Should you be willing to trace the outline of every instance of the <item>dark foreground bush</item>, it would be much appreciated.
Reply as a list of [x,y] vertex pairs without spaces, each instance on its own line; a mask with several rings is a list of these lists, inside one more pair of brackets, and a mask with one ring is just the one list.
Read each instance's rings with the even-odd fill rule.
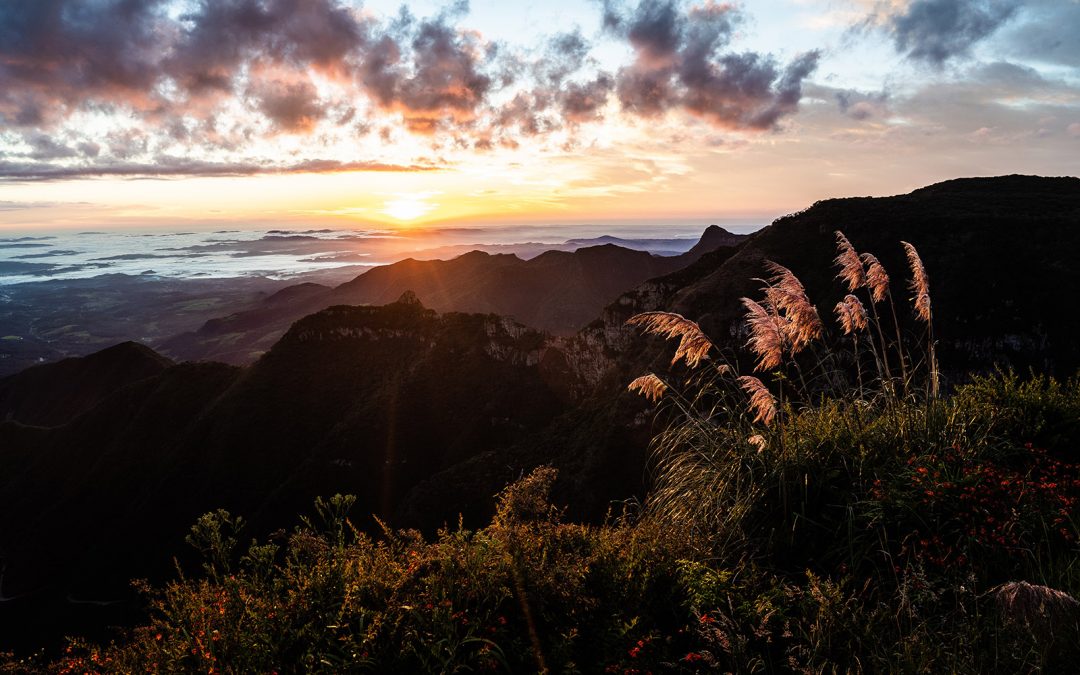
[[[352,500],[342,496],[316,502],[315,516],[288,534],[238,549],[243,523],[223,511],[206,515],[193,527],[190,542],[204,552],[206,569],[158,588],[144,587],[152,619],[112,646],[74,642],[55,664],[21,663],[9,657],[7,671],[96,672],[620,672],[1059,672],[1077,662],[1080,579],[1073,508],[1080,489],[1073,453],[1080,386],[1002,377],[979,381],[936,403],[875,412],[834,403],[797,414],[798,437],[748,453],[742,443],[729,447],[724,428],[693,446],[701,453],[711,441],[716,467],[687,499],[703,499],[714,509],[742,509],[707,533],[681,522],[672,506],[596,526],[565,523],[546,497],[555,472],[542,468],[504,490],[494,522],[479,531],[450,530],[427,542],[416,532],[390,532],[374,537],[357,532],[346,517]],[[760,484],[751,494],[732,488],[749,474]],[[721,493],[745,502],[712,499]]]

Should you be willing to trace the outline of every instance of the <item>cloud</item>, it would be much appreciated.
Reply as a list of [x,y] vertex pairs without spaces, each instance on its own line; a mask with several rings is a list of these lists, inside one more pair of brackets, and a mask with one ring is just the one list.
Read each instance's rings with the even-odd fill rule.
[[485,44],[476,33],[456,30],[449,22],[451,14],[444,13],[430,19],[417,20],[407,13],[365,52],[360,68],[360,82],[377,105],[384,110],[402,113],[407,128],[415,133],[430,134],[445,126],[467,125],[472,122],[492,89],[494,80],[484,67],[497,55],[497,47]]
[[886,91],[878,92],[864,92],[856,90],[848,89],[835,91],[833,95],[842,114],[855,120],[862,121],[876,118],[880,119],[888,116],[889,112],[888,107],[889,95]]
[[60,265],[48,263],[32,263],[17,261],[0,260],[0,276],[29,276],[42,277],[75,272],[92,269],[105,269],[112,266],[108,263],[100,262],[69,265]]
[[44,160],[63,159],[73,157],[79,154],[77,150],[73,149],[51,137],[43,133],[35,132],[25,135],[24,139],[31,149],[27,156],[36,160]]
[[317,90],[310,81],[301,80],[296,82],[288,82],[276,81],[260,83],[252,92],[258,103],[258,108],[278,130],[291,133],[311,132],[317,123],[325,116],[326,112],[319,98]]
[[1039,62],[1076,68],[1080,63],[1080,41],[1077,37],[1077,29],[1080,25],[1080,3],[1075,0],[1027,0],[1021,13],[1000,34],[1001,43],[1011,56]]
[[868,19],[865,25],[876,25],[891,36],[896,50],[910,59],[939,67],[950,59],[968,55],[974,45],[993,34],[1017,13],[1022,0],[911,0],[905,4],[878,11]]
[[82,252],[75,250],[65,250],[54,250],[38,253],[26,254],[11,256],[11,259],[16,260],[25,260],[38,259],[52,257],[62,257],[76,255]]
[[362,18],[348,7],[334,0],[201,0],[194,11],[184,16],[172,54],[161,64],[165,73],[193,93],[231,90],[237,73],[245,63],[256,59],[301,68],[311,66],[324,72],[340,74],[346,69],[348,57],[367,42],[372,20]]
[[439,170],[440,166],[432,164],[402,165],[373,162],[348,162],[314,159],[288,164],[280,164],[267,161],[237,162],[233,163],[191,160],[182,158],[164,156],[147,163],[129,163],[125,162],[72,165],[61,165],[45,163],[21,163],[0,161],[0,182],[28,182],[103,177],[116,177],[157,178],[198,176],[209,177],[242,176],[294,173],[386,172],[416,172]]
[[557,87],[584,67],[588,61],[592,45],[581,34],[579,30],[574,32],[558,34],[549,39],[542,58],[533,65],[533,69],[538,81],[549,86]]
[[30,106],[50,101],[77,104],[88,91],[106,97],[120,96],[137,97],[136,92],[150,88],[156,79],[163,0],[103,0],[91,3],[71,0],[37,0],[33,2],[0,3],[0,81],[7,85],[2,89],[3,113],[9,124],[43,118],[47,111],[18,108],[19,103]]
[[557,98],[562,118],[571,122],[580,123],[599,119],[601,109],[606,105],[610,95],[616,85],[614,79],[606,73],[602,73],[593,80],[583,83],[572,82],[567,84],[558,91]]
[[146,260],[151,259],[173,259],[177,257],[193,258],[210,256],[207,254],[187,254],[183,256],[149,253],[128,253],[102,257],[92,258],[89,261],[101,261],[105,262],[114,261]]
[[688,112],[724,129],[764,130],[774,129],[782,118],[795,112],[802,95],[802,83],[816,68],[820,55],[818,51],[803,53],[783,67],[771,56],[752,52],[727,51],[741,16],[731,5],[710,2],[685,10],[673,0],[641,0],[634,9],[623,8],[610,1],[604,4],[604,22],[609,31],[628,40],[635,53],[634,63],[619,70],[616,87],[618,99],[623,109],[646,117],[652,117],[673,109]]
[[[610,0],[603,6],[604,33],[587,39],[578,29],[541,36],[538,48],[494,42],[460,24],[468,14],[468,2],[453,2],[431,16],[416,17],[405,6],[397,15],[382,17],[349,0],[36,0],[32,2],[0,2],[0,125],[9,132],[0,142],[0,180],[54,180],[98,176],[244,175],[302,170],[302,159],[293,164],[252,161],[261,142],[300,159],[317,147],[355,148],[336,164],[365,170],[430,168],[421,158],[471,148],[517,147],[524,137],[561,133],[552,143],[572,144],[585,125],[601,122],[608,113],[648,118],[672,111],[695,116],[725,130],[772,130],[797,110],[803,84],[818,64],[816,50],[782,63],[767,54],[732,50],[740,12],[711,0],[692,6],[677,0],[643,0],[632,6]],[[613,39],[630,46],[631,62],[600,65],[595,41]],[[293,136],[313,139],[305,147]],[[411,157],[398,159],[406,146]]]

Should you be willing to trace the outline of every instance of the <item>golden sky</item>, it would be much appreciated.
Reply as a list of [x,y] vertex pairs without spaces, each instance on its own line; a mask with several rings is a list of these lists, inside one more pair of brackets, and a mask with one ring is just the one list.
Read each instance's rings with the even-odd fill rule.
[[287,224],[412,227],[451,223],[646,221],[747,217],[767,219],[833,196],[894,194],[953,177],[1012,173],[1075,174],[1080,150],[1080,51],[1072,29],[1080,29],[1080,3],[1073,0],[765,0],[754,3],[677,2],[409,3],[262,0],[255,18],[242,0],[102,2],[91,6],[64,0],[0,6],[0,226],[7,229]]

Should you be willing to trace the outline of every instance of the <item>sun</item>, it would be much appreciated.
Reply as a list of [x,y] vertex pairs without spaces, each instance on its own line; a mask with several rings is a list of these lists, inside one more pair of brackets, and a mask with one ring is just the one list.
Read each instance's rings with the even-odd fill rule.
[[425,200],[430,196],[428,192],[421,194],[398,194],[395,199],[385,201],[381,212],[399,221],[413,221],[435,209],[437,205]]

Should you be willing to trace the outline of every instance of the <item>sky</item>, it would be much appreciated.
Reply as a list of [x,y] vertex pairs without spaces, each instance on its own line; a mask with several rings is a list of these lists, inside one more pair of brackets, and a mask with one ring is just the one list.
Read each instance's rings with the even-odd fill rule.
[[1080,0],[761,0],[734,2],[657,0],[401,2],[339,0],[7,0],[0,4],[0,228],[8,230],[121,227],[313,226],[415,228],[446,224],[706,222],[728,218],[770,219],[828,197],[895,194],[954,177],[1016,173],[1077,175],[1080,149]]

